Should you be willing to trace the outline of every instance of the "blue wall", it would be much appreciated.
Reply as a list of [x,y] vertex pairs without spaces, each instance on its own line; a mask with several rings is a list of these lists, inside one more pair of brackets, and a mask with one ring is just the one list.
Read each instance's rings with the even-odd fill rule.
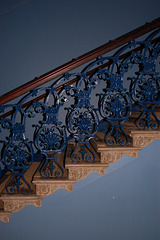
[[[83,180],[75,184],[73,192],[67,192],[64,190],[59,190],[51,196],[44,199],[41,208],[36,208],[32,206],[28,206],[11,216],[9,224],[0,222],[0,238],[3,240],[9,240],[12,238],[17,240],[40,239],[53,239],[57,240],[61,239],[72,240],[89,239],[130,240],[156,240],[160,239],[160,228],[159,224],[160,220],[160,195],[159,186],[160,178],[159,174],[160,170],[160,163],[159,159],[160,151],[160,141],[157,140],[140,152],[137,159],[132,159],[129,157],[124,157],[116,163],[110,166],[106,171],[106,175],[102,176],[93,173]],[[159,17],[160,0],[136,0],[132,1],[124,0],[119,1],[93,0],[83,0],[79,1],[73,0],[64,1],[52,0],[35,0],[25,1],[26,3],[13,9],[2,11],[22,2],[19,0],[7,0],[0,4],[0,27],[1,31],[0,58],[0,95],[56,67],[105,43],[110,40],[128,32],[137,27],[158,17]]]

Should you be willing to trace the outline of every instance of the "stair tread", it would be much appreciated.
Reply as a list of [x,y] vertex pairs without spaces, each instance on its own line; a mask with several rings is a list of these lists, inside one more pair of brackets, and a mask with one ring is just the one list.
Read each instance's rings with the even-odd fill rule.
[[34,185],[35,183],[39,183],[54,184],[60,184],[65,182],[66,184],[68,182],[69,183],[73,181],[67,178],[57,179],[52,179],[54,178],[50,179],[52,178],[47,179],[39,178],[38,177],[33,180]]
[[[64,152],[62,152],[58,154],[57,157],[57,161],[63,169],[64,170],[64,174],[62,178],[60,178],[65,180],[66,178],[67,180],[67,171],[64,166],[64,159],[65,155]],[[40,162],[39,166],[36,171],[33,178],[35,180],[37,178],[41,178],[43,179],[40,174],[40,171],[45,160],[45,159],[41,162]],[[55,173],[58,169],[58,167],[54,160],[53,159],[53,163],[55,167],[53,174],[53,177],[49,177],[49,179],[52,179],[56,181],[57,180],[59,181],[60,179],[58,179],[54,176],[54,171]],[[47,178],[46,180],[48,180]]]
[[[71,155],[73,151],[76,147],[75,145],[71,143],[70,145],[70,142],[67,146],[66,155],[65,167],[73,165],[78,166],[84,166],[84,167],[89,165],[89,167],[92,163],[94,165],[100,163],[100,160],[99,155],[94,149],[90,143],[89,146],[93,152],[95,156],[95,161],[93,163],[89,162],[82,161],[82,160],[78,162],[74,163],[71,159]],[[89,151],[91,150],[86,149],[87,153],[91,154],[91,155],[93,154]],[[79,156],[81,156],[81,153],[79,153]]]
[[38,196],[34,193],[31,193],[27,195],[19,194],[9,195],[5,193],[3,194],[1,194],[0,199],[8,199],[8,197],[11,201],[13,198],[13,200],[17,199],[22,200],[25,198],[26,200],[33,199],[37,199],[40,197]]

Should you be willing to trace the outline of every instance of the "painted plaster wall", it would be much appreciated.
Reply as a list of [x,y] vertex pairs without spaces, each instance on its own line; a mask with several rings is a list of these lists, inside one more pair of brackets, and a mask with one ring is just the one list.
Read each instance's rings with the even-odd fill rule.
[[[83,239],[136,240],[148,240],[152,239],[157,240],[160,238],[160,195],[159,186],[160,178],[159,176],[160,164],[159,158],[160,154],[160,141],[157,140],[140,152],[137,159],[132,159],[128,157],[123,158],[109,168],[103,177],[93,173],[87,178],[75,184],[73,192],[68,192],[61,190],[43,200],[42,204],[42,208],[36,208],[31,206],[27,206],[19,212],[12,215],[9,224],[0,223],[0,234],[2,240],[17,239],[40,239],[55,239],[78,240]],[[0,27],[1,31],[0,58],[0,72],[1,76],[0,87],[0,95],[20,85],[84,53],[145,23],[159,17],[160,2],[157,0],[114,1],[96,0],[69,1],[36,0],[24,1],[27,3],[6,12],[5,14],[3,10],[7,9],[23,1],[18,0],[13,1],[7,0],[2,2],[0,9]]]

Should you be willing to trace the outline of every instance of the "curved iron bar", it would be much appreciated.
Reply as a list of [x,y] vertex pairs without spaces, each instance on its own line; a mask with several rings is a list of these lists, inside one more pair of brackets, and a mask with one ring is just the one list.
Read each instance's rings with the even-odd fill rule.
[[[8,132],[9,136],[5,138],[6,139],[0,142],[4,145],[3,146],[1,154],[1,160],[4,165],[7,169],[7,170],[12,172],[11,180],[7,183],[6,188],[7,194],[21,193],[25,194],[29,193],[31,189],[29,183],[25,180],[24,176],[24,172],[29,169],[30,165],[32,164],[33,158],[33,151],[32,144],[25,136],[25,113],[23,109],[21,108],[21,104],[10,104],[5,106],[1,106],[0,111],[1,113],[5,112],[6,109],[11,108],[14,110],[11,118],[9,119],[0,118],[1,129],[5,129],[9,131]],[[19,113],[21,118],[17,121],[16,117]]]
[[[8,135],[2,143],[3,147],[1,157],[3,163],[12,174],[11,178],[6,187],[7,193],[12,194],[18,193],[27,194],[31,189],[30,184],[25,180],[24,174],[29,168],[33,161],[34,153],[35,148],[45,157],[40,172],[42,178],[54,177],[59,179],[63,177],[64,171],[63,167],[58,161],[57,156],[65,149],[67,142],[67,134],[76,142],[75,147],[71,155],[71,160],[75,163],[83,161],[90,163],[95,161],[95,155],[89,143],[90,139],[94,137],[98,129],[100,118],[104,119],[111,128],[106,129],[105,141],[108,146],[118,145],[124,146],[128,143],[129,138],[125,132],[124,123],[128,121],[133,109],[133,105],[139,106],[141,114],[137,120],[137,127],[142,130],[149,128],[156,130],[159,129],[160,121],[156,115],[155,108],[160,102],[160,81],[159,70],[157,67],[160,54],[160,42],[152,40],[159,34],[159,30],[150,35],[145,41],[132,41],[118,50],[113,56],[101,56],[92,62],[79,73],[67,73],[55,81],[51,86],[35,89],[23,97],[21,101],[16,104],[0,105],[0,111],[1,115],[0,120],[1,129],[8,130]],[[26,127],[28,119],[34,119],[39,122],[34,124],[33,137],[30,142],[26,135]],[[12,115],[8,118],[4,118],[7,109],[12,109]],[[125,78],[130,83],[129,87],[124,86]],[[65,115],[61,116],[60,111],[67,110]],[[60,117],[64,119],[66,126],[60,121]],[[99,88],[98,96],[94,91]],[[36,115],[40,115],[40,119],[36,120]],[[45,97],[42,101],[40,94]],[[104,89],[100,88],[103,82]],[[73,84],[69,86],[68,82]],[[25,103],[29,100],[29,104]]]
[[19,193],[26,194],[30,192],[31,188],[29,184],[25,178],[24,179],[24,174],[29,168],[32,163],[33,159],[33,152],[32,145],[27,141],[29,140],[25,139],[18,140],[20,139],[15,140],[14,138],[11,138],[8,142],[4,141],[4,145],[2,151],[2,162],[7,168],[7,170],[12,172],[12,176],[10,181],[7,183],[6,188],[7,193],[10,194]]
[[[58,156],[59,152],[54,153],[53,156],[50,156],[51,154],[51,152],[49,156],[49,153],[47,152],[42,152],[42,153],[45,157],[44,162],[40,170],[40,174],[42,178],[46,179],[50,177],[54,177],[58,179],[62,178],[64,174],[64,170],[62,166],[58,163],[57,158],[57,154]],[[57,165],[58,169],[57,171],[56,167]]]
[[154,37],[158,34],[160,33],[160,30],[157,30],[151,35],[146,39],[146,41],[140,43],[145,46],[143,50],[137,54],[134,54],[131,59],[132,64],[138,66],[139,70],[134,77],[130,77],[131,83],[130,88],[132,96],[133,101],[138,105],[139,105],[142,112],[137,120],[136,124],[139,130],[144,130],[147,128],[151,128],[153,130],[158,130],[160,125],[160,122],[155,113],[155,107],[160,104],[160,76],[159,69],[156,69],[157,61],[160,56],[160,45],[159,43],[153,44],[151,42],[153,38]]
[[[121,62],[119,60],[119,55],[129,47],[125,46],[124,48],[112,57],[101,57],[96,61],[88,67],[92,67],[96,64],[101,65],[99,64],[104,64],[105,61],[110,61],[113,63],[107,68],[103,69],[99,68],[99,70],[94,74],[92,76],[90,80],[92,84],[95,84],[97,80],[98,82],[103,80],[105,82],[106,86],[102,93],[99,94],[99,110],[100,114],[104,119],[110,123],[111,129],[107,134],[105,140],[106,143],[109,147],[115,144],[119,144],[124,147],[128,142],[128,138],[123,129],[123,125],[124,121],[128,121],[128,119],[132,112],[132,104],[130,95],[126,91],[123,86],[123,76],[126,70],[122,72]],[[113,136],[115,140],[108,139]],[[124,141],[124,137],[125,139],[127,141]]]
[[72,86],[65,86],[66,96],[71,96],[74,100],[74,104],[65,109],[67,110],[66,121],[67,129],[70,134],[70,136],[74,139],[77,144],[71,155],[71,160],[75,163],[81,161],[92,162],[95,160],[95,156],[92,150],[89,146],[89,140],[94,137],[95,133],[97,132],[98,126],[98,122],[99,122],[97,113],[95,108],[91,105],[90,100],[91,91],[93,87],[90,85],[89,80],[84,71],[80,74],[77,74],[77,77],[79,77],[79,81],[77,82],[76,86],[72,87]]
[[[42,119],[43,120],[38,122],[40,123],[36,125],[34,125],[35,129],[34,138],[34,144],[38,151],[39,151],[44,155],[45,159],[44,164],[41,169],[40,173],[42,178],[46,178],[51,177],[61,178],[63,176],[64,170],[63,172],[63,167],[58,163],[57,159],[57,155],[63,151],[66,145],[66,130],[65,128],[59,120],[58,122],[59,107],[64,104],[63,103],[54,88],[52,87],[53,86],[49,87],[38,89],[38,92],[45,91],[47,92],[44,102],[35,102],[27,109],[27,113],[28,113],[30,117],[34,117],[34,113],[37,112],[41,113]],[[62,174],[57,170],[56,170],[53,175],[53,170],[57,168],[54,165],[54,161],[57,166],[58,166],[62,173]],[[46,167],[48,167],[48,172],[45,171]],[[53,155],[55,156],[50,157],[48,156]],[[50,102],[51,99],[51,104]]]

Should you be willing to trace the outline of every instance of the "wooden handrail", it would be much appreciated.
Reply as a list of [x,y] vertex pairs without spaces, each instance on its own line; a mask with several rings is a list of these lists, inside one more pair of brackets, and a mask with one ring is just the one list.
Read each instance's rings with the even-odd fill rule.
[[62,75],[67,72],[84,64],[96,58],[101,55],[111,51],[129,42],[134,39],[143,35],[159,27],[160,27],[160,18],[158,18],[153,21],[142,26],[128,33],[123,35],[120,37],[111,41],[75,59],[39,77],[15,89],[5,94],[0,97],[0,105],[8,102],[30,91],[35,88],[40,86]]
[[[36,101],[39,101],[45,98],[46,94],[46,93],[40,95],[39,96],[34,98],[31,100],[27,102],[22,105],[22,108],[27,108],[25,107],[31,106],[29,105]],[[132,52],[136,52],[142,50],[143,48],[143,46],[138,46],[140,47],[136,47],[136,48],[129,51],[119,56],[120,61],[121,60],[126,58],[129,57]],[[98,66],[87,72],[87,76],[90,76],[99,69],[101,68],[102,69],[108,66],[110,66],[110,64],[113,64],[109,61],[107,61],[107,62],[99,66]],[[76,76],[75,78],[63,84],[56,88],[56,91],[59,91],[64,88],[63,87],[67,85],[71,85],[75,83],[78,79]],[[12,110],[10,111],[9,111],[1,115],[0,118],[5,118],[11,115],[14,111]],[[158,37],[156,38],[151,41],[153,45],[155,43],[156,43],[160,41],[160,37]]]

